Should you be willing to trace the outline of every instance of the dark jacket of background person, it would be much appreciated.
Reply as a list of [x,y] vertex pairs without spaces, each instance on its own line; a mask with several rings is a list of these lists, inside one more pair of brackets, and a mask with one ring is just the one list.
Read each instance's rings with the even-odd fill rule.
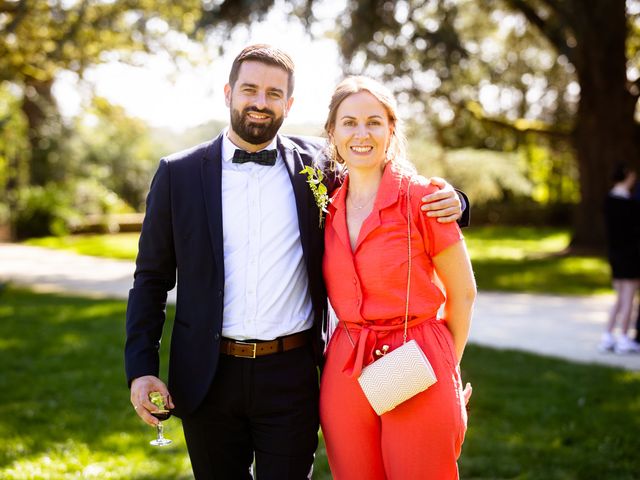
[[606,198],[604,205],[605,223],[607,231],[608,245],[608,257],[611,265],[613,278],[640,278],[640,202],[632,197],[625,198],[609,193]]

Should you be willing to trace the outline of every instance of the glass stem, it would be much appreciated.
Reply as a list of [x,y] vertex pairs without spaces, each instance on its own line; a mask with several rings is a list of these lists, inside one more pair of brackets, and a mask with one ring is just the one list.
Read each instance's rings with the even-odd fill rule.
[[157,436],[158,440],[164,440],[163,431],[163,426],[162,422],[159,421],[157,425],[156,424],[157,430]]

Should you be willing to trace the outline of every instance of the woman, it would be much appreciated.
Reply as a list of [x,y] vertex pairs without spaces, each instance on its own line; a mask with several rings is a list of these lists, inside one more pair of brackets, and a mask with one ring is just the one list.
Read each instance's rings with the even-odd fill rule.
[[[364,77],[349,77],[338,85],[332,97],[325,129],[330,139],[330,154],[346,167],[347,174],[342,186],[334,193],[326,220],[323,270],[330,300],[340,322],[328,346],[321,385],[321,420],[330,465],[335,479],[427,479],[442,480],[458,478],[457,462],[466,428],[466,415],[459,366],[467,340],[476,291],[471,265],[457,224],[442,224],[419,213],[420,198],[433,190],[405,158],[404,144],[392,95],[379,83]],[[375,415],[357,381],[362,368],[376,359],[375,351],[388,344],[390,352],[402,344],[405,318],[408,267],[407,208],[411,208],[411,247],[412,251],[408,338],[416,340],[434,368],[438,383],[381,416]],[[408,205],[406,192],[410,183],[410,201]],[[443,316],[436,316],[443,303]]]
[[[618,354],[635,353],[640,352],[640,345],[628,336],[635,293],[640,283],[640,209],[636,200],[632,198],[632,193],[636,179],[636,174],[625,165],[618,165],[613,172],[612,179],[614,185],[607,195],[605,202],[605,216],[608,238],[608,257],[612,274],[613,286],[616,292],[616,301],[611,311],[607,325],[599,346],[600,351],[613,351]],[[613,334],[617,323],[620,327],[620,336],[616,339]]]

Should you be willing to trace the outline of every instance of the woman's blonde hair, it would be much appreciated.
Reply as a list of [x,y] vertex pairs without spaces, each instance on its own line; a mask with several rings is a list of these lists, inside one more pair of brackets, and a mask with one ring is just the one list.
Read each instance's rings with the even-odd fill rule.
[[[337,111],[342,102],[351,95],[361,92],[368,92],[378,100],[385,108],[392,131],[391,139],[386,154],[387,161],[392,162],[403,171],[414,173],[416,167],[406,158],[406,138],[402,131],[402,125],[397,113],[397,103],[391,91],[379,82],[371,78],[363,76],[348,76],[336,86],[329,104],[329,112],[324,127],[326,134],[330,137],[335,127]],[[326,154],[330,161],[333,170],[338,169],[336,163],[344,163],[333,144],[329,141]]]

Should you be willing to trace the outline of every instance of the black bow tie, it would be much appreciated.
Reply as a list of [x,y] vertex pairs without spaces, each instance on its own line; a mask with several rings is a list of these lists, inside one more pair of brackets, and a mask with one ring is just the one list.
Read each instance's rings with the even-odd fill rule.
[[262,165],[269,166],[273,166],[275,163],[277,155],[277,149],[269,150],[263,150],[256,152],[251,153],[240,149],[236,149],[234,153],[233,159],[233,163],[237,163],[242,164],[248,162],[253,162]]

